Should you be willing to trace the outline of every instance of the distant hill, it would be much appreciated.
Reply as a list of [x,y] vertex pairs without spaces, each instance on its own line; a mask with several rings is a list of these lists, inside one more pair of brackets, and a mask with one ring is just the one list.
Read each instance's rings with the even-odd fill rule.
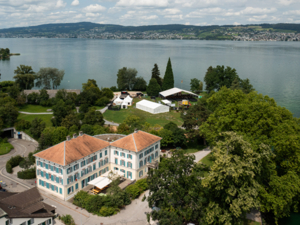
[[[239,25],[240,26],[231,25],[217,26],[219,25],[207,26],[181,25],[181,24],[158,25],[138,26],[127,26],[108,24],[100,24],[88,22],[81,22],[77,23],[71,23],[49,24],[34,26],[0,29],[0,37],[46,37],[50,38],[54,37],[77,38],[105,38],[122,39],[120,38],[129,39],[142,39],[146,37],[146,39],[197,39],[220,40],[232,39],[240,33],[246,33],[269,32],[300,33],[300,24],[261,24]],[[126,34],[125,36],[121,34]]]

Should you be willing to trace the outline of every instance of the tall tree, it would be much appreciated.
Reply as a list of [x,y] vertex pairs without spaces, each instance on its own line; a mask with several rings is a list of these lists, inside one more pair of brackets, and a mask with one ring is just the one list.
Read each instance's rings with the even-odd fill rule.
[[154,67],[152,70],[152,75],[151,79],[153,78],[157,80],[157,82],[160,86],[161,88],[162,86],[162,78],[160,76],[160,72],[157,64],[155,62]]
[[[222,89],[211,96],[208,100],[209,103],[216,106],[214,111],[203,125],[201,125],[199,130],[201,134],[205,136],[211,145],[214,146],[219,137],[221,132],[232,131],[244,137],[250,142],[254,150],[258,151],[258,146],[262,143],[272,147],[275,156],[273,160],[276,166],[271,173],[265,173],[265,178],[259,181],[263,188],[261,199],[261,208],[266,212],[273,214],[273,217],[277,219],[287,215],[294,210],[293,205],[299,204],[298,191],[300,186],[299,181],[300,165],[298,158],[300,158],[300,147],[299,143],[300,137],[300,128],[299,119],[293,118],[293,114],[286,109],[277,105],[273,98],[252,92],[248,94],[243,93],[242,90],[233,90],[223,87]],[[286,184],[284,192],[279,191],[283,183]],[[294,184],[287,182],[291,177],[295,180]],[[264,163],[266,170],[270,167],[270,164]],[[282,201],[274,202],[276,198],[286,200]]]
[[12,127],[16,123],[17,119],[19,112],[18,114],[18,110],[15,106],[14,103],[9,102],[2,105],[0,107],[0,118],[2,119],[4,126],[8,127]]
[[48,89],[57,89],[63,79],[65,73],[64,70],[59,70],[56,68],[46,67],[48,68],[40,68],[39,72],[37,74],[37,79],[36,86],[38,87],[42,87]]
[[46,123],[40,118],[37,118],[37,116],[33,121],[32,119],[31,125],[30,132],[36,140],[37,139],[38,139],[45,128],[46,127]]
[[158,96],[161,89],[156,79],[152,78],[149,82],[149,84],[147,88],[147,94],[150,96]]
[[121,90],[132,90],[134,85],[136,81],[136,77],[138,72],[137,71],[136,69],[132,68],[123,67],[121,70],[120,68],[117,75],[117,79],[118,89]]
[[83,83],[82,86],[83,91],[80,95],[80,100],[81,104],[94,105],[95,105],[96,101],[102,96],[102,92],[99,88],[95,80],[93,79],[88,79],[88,81],[87,83]]
[[96,111],[94,108],[90,108],[88,112],[84,115],[84,119],[82,121],[83,124],[95,125],[99,125],[103,126],[104,124],[103,116],[101,112],[100,111]]
[[63,119],[64,118],[68,115],[72,113],[72,106],[68,105],[62,100],[60,100],[53,106],[52,111],[53,109],[53,114],[54,118],[52,120],[53,125],[56,126],[60,126]]
[[205,75],[204,80],[206,84],[206,90],[209,92],[214,90],[218,90],[217,91],[221,89],[221,87],[225,86],[230,89],[231,85],[236,78],[239,78],[237,73],[235,69],[227,66],[226,68],[223,66],[219,66],[218,64],[218,66],[214,68],[210,66],[207,71]]
[[31,66],[21,65],[20,66],[19,65],[15,71],[14,70],[15,75],[13,78],[15,79],[15,83],[19,85],[19,87],[21,90],[28,89],[32,89],[34,86],[34,82],[37,77]]
[[165,74],[163,79],[162,86],[162,90],[166,90],[169,89],[174,88],[174,78],[171,62],[170,57],[167,64],[167,65]]
[[190,90],[195,93],[199,93],[203,91],[203,82],[202,82],[198,79],[197,78],[193,78],[192,80],[191,78],[190,86]]
[[133,87],[133,90],[138,91],[145,91],[147,88],[147,84],[143,77],[138,77],[137,76],[136,81]]
[[202,184],[206,189],[206,196],[208,199],[208,205],[205,209],[205,220],[208,224],[212,224],[216,225],[221,224],[227,225],[236,224],[244,224],[246,217],[246,213],[250,212],[253,209],[260,209],[259,192],[261,188],[259,181],[261,174],[267,172],[263,170],[263,164],[270,162],[273,155],[270,148],[262,143],[259,147],[260,152],[255,152],[250,144],[241,137],[232,132],[225,132],[220,135],[222,135],[222,141],[217,142],[213,149],[214,155],[216,159],[207,176],[203,180]]
[[190,223],[200,224],[200,222],[204,215],[204,209],[203,205],[205,202],[205,196],[202,190],[201,179],[201,175],[198,168],[195,168],[194,156],[190,155],[185,155],[184,151],[174,151],[171,158],[167,158],[162,161],[158,169],[149,171],[147,180],[149,189],[149,195],[147,199],[150,208],[154,206],[160,209],[158,210],[154,210],[148,214],[153,220],[157,220],[161,225],[167,225],[171,224],[176,225],[180,225]]

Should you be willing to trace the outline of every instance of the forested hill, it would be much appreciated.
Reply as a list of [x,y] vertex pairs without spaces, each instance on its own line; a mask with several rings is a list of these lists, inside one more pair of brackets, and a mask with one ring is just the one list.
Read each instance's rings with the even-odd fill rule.
[[50,38],[54,37],[71,38],[93,38],[116,39],[195,39],[234,39],[234,37],[246,34],[271,33],[287,33],[296,34],[300,33],[300,24],[269,24],[247,25],[238,25],[240,26],[231,25],[217,26],[219,25],[207,26],[182,25],[178,24],[162,25],[136,26],[125,26],[109,24],[99,24],[88,22],[81,22],[79,23],[47,24],[35,26],[0,29],[0,37],[8,38],[11,37],[45,37]]

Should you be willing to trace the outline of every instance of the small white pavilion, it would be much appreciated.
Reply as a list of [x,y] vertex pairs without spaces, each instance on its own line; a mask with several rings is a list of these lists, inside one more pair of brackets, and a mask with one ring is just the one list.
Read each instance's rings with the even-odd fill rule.
[[162,113],[169,112],[169,106],[164,105],[150,101],[146,100],[142,100],[136,104],[136,108],[153,114],[157,114]]
[[119,95],[114,101],[113,103],[116,105],[122,105],[123,101],[123,100],[119,98]]

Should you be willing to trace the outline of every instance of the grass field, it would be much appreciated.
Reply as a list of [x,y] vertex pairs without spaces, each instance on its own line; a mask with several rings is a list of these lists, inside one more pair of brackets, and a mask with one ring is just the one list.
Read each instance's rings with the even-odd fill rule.
[[51,127],[52,126],[51,119],[54,116],[50,114],[44,115],[29,115],[20,113],[18,117],[18,120],[23,119],[30,122],[36,118],[40,118],[45,122],[47,127]]
[[3,155],[9,153],[13,148],[13,146],[9,143],[5,143],[1,142],[0,145],[0,155]]
[[37,105],[25,104],[24,106],[20,107],[19,106],[19,111],[30,112],[32,113],[47,112],[47,109],[51,109],[51,106],[43,107],[45,106]]
[[[121,123],[125,120],[127,116],[131,115],[135,115],[141,118],[146,122],[150,123],[153,126],[157,124],[163,126],[171,121],[178,125],[182,125],[183,123],[182,119],[180,117],[180,112],[172,111],[171,111],[167,113],[153,114],[134,108],[135,104],[144,99],[138,99],[137,98],[133,99],[133,103],[134,102],[133,106],[129,106],[128,109],[121,109],[120,111],[116,111],[108,110],[104,113],[104,118],[109,121],[111,121],[117,123]],[[147,98],[145,99],[149,100],[151,99]],[[157,100],[159,100],[158,97]]]
[[210,159],[210,154],[209,154],[203,158],[201,158],[203,159],[199,161],[206,165],[208,166],[212,166],[214,162]]

